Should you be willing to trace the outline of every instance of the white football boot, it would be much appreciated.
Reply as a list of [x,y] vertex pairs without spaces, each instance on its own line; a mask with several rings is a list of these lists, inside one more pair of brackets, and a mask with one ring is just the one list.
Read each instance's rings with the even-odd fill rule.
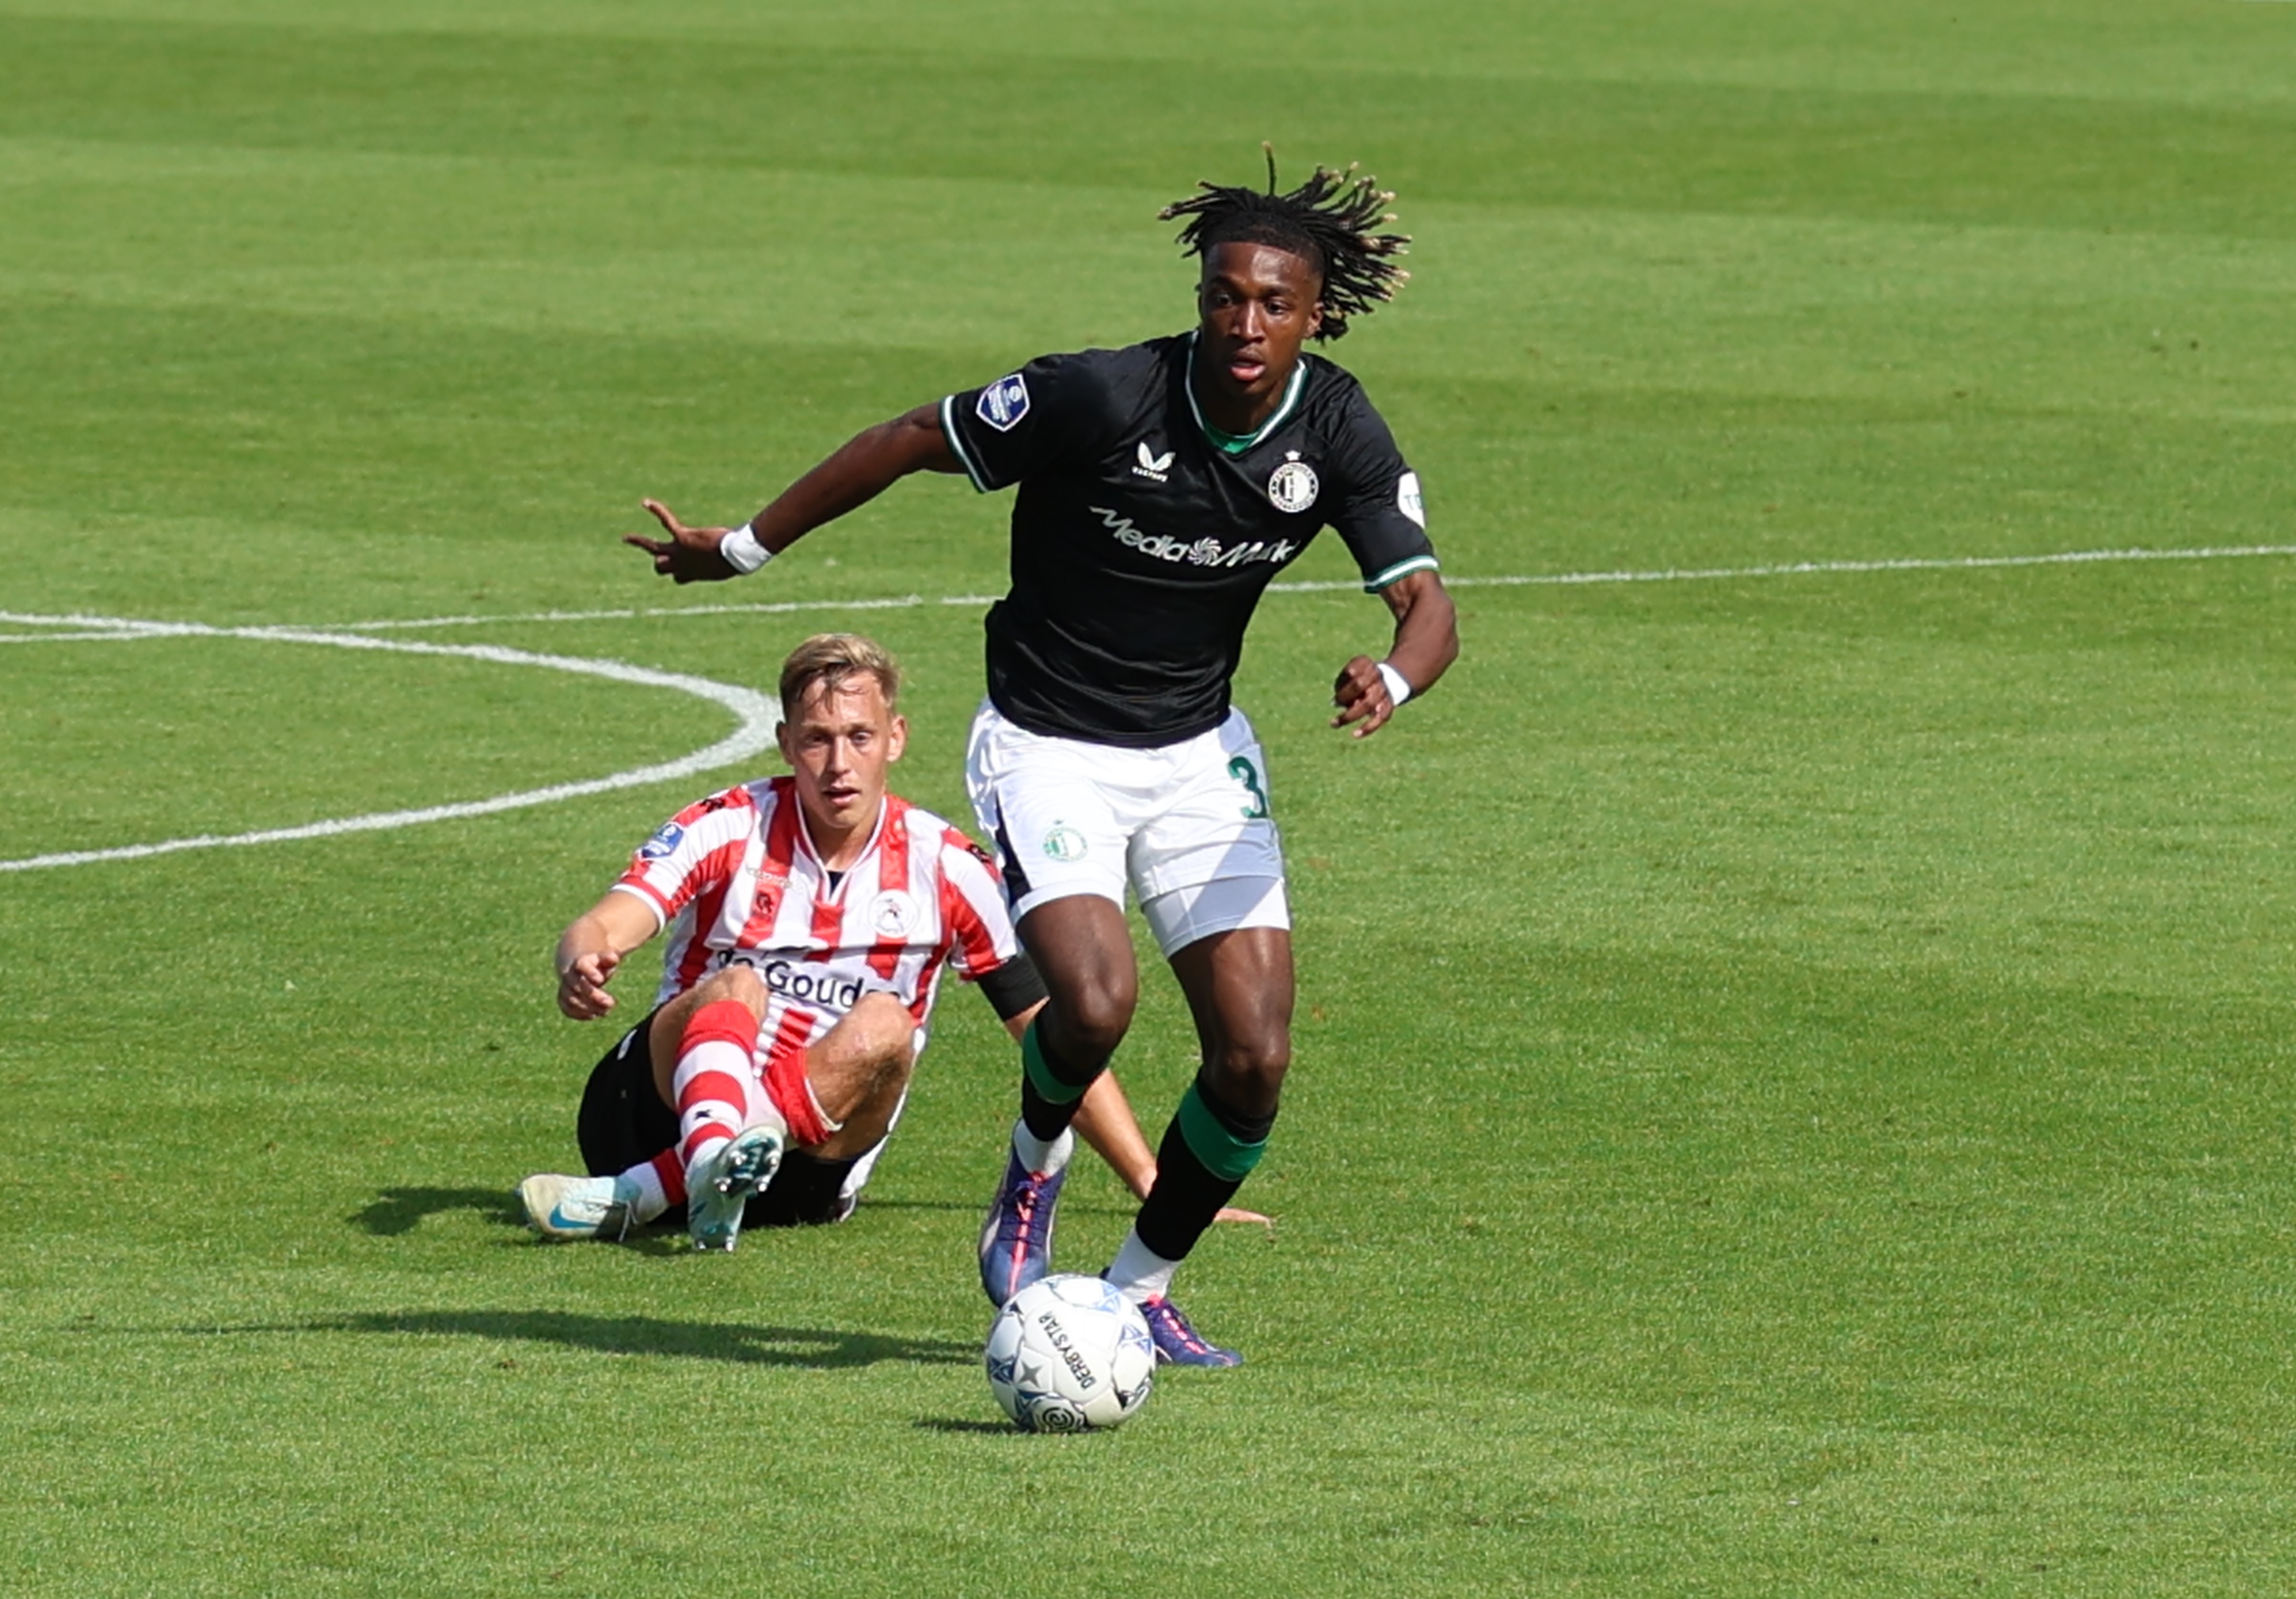
[[778,1169],[784,1146],[784,1136],[774,1128],[753,1126],[735,1136],[687,1173],[689,1234],[697,1249],[729,1251],[735,1247],[748,1199],[767,1188]]
[[517,1190],[529,1226],[546,1239],[625,1238],[633,1224],[634,1185],[619,1177],[539,1174],[525,1178]]

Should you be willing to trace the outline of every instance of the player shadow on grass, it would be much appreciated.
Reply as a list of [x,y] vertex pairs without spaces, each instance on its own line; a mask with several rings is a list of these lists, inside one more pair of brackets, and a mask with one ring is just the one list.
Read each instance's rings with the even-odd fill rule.
[[644,1316],[602,1316],[547,1310],[506,1311],[471,1310],[353,1314],[289,1324],[202,1330],[222,1332],[330,1332],[388,1334],[456,1335],[499,1341],[527,1341],[613,1354],[648,1355],[831,1370],[891,1362],[912,1364],[971,1364],[980,1358],[975,1343],[944,1339],[908,1338],[832,1329],[679,1322]]
[[[404,1187],[385,1190],[373,1201],[347,1218],[350,1224],[375,1236],[396,1237],[408,1234],[428,1218],[456,1210],[470,1210],[506,1228],[526,1231],[525,1216],[513,1191],[491,1188]],[[685,1238],[682,1223],[672,1221],[632,1229],[621,1244],[644,1253],[659,1255],[684,1252]],[[869,1210],[935,1211],[977,1214],[981,1207],[974,1201],[872,1198],[865,1201]],[[1133,1201],[1117,1204],[1071,1203],[1070,1210],[1074,1214],[1131,1214]]]
[[523,1227],[524,1217],[514,1193],[507,1189],[487,1188],[402,1187],[384,1190],[378,1198],[348,1218],[353,1225],[378,1236],[401,1236],[412,1231],[427,1217],[465,1209],[506,1226]]

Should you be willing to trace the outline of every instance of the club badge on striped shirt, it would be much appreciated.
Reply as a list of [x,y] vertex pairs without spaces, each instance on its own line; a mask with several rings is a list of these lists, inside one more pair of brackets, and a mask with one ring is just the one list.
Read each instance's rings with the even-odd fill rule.
[[914,897],[903,890],[885,890],[872,900],[870,910],[871,926],[879,937],[886,939],[906,939],[918,924],[920,907]]

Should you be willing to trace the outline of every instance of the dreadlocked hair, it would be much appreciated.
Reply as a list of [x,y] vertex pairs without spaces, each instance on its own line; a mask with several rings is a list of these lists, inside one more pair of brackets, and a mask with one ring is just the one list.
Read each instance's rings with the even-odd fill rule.
[[1313,336],[1319,340],[1343,338],[1350,316],[1367,314],[1392,297],[1410,275],[1390,258],[1406,252],[1410,236],[1371,231],[1398,219],[1383,209],[1396,198],[1368,176],[1357,176],[1355,164],[1341,172],[1318,166],[1308,180],[1288,193],[1277,193],[1273,147],[1263,144],[1269,175],[1267,193],[1200,181],[1197,193],[1167,206],[1159,214],[1160,221],[1187,217],[1177,241],[1185,253],[1205,257],[1218,245],[1236,242],[1261,243],[1298,255],[1316,269],[1323,280],[1321,326]]

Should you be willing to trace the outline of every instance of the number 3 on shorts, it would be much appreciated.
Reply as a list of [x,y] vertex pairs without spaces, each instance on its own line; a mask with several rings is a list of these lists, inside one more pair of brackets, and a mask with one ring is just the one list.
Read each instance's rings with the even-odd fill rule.
[[1268,816],[1267,801],[1262,787],[1260,775],[1250,759],[1242,756],[1236,756],[1227,763],[1227,771],[1246,791],[1250,800],[1241,813],[1245,819],[1261,819]]

